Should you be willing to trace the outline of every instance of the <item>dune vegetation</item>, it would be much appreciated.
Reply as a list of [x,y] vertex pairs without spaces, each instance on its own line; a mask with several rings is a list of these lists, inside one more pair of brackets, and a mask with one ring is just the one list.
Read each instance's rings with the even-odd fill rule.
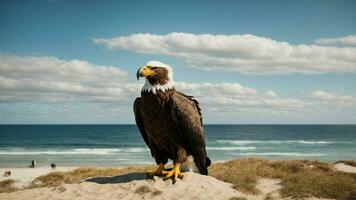
[[356,161],[348,160],[341,160],[334,163],[336,164],[341,163],[355,167],[356,167]]
[[280,179],[283,187],[280,192],[283,197],[301,198],[310,197],[344,199],[352,199],[356,198],[356,174],[341,172],[336,170],[332,164],[317,161],[303,160],[271,160],[256,158],[248,158],[244,159],[240,159],[227,162],[214,164],[210,168],[209,175],[226,182],[232,183],[237,190],[247,193],[253,194],[257,194],[260,192],[255,188],[259,178],[263,178]]
[[[282,188],[280,191],[281,197],[289,197],[297,199],[308,197],[328,198],[339,199],[352,199],[356,197],[356,174],[349,173],[338,171],[334,168],[333,164],[318,161],[302,160],[270,160],[258,158],[244,158],[221,163],[214,163],[209,168],[209,175],[223,181],[231,183],[236,190],[249,194],[258,194],[261,192],[256,188],[259,178],[280,179]],[[153,170],[155,166],[142,166],[115,168],[80,168],[66,172],[53,172],[39,177],[34,180],[32,185],[27,188],[44,187],[55,187],[64,184],[68,184],[77,183],[89,178],[95,177],[114,176],[136,172],[147,172]],[[0,183],[1,192],[11,192],[17,190],[13,185],[15,180],[5,180]],[[354,164],[356,161],[341,161],[345,164]]]
[[5,179],[7,180],[0,181],[0,192],[12,192],[17,190],[17,189],[14,185],[16,181],[12,179]]
[[39,187],[58,186],[62,184],[67,184],[76,183],[92,177],[100,177],[115,176],[129,173],[138,172],[145,172],[153,169],[153,166],[141,166],[139,167],[134,167],[112,168],[79,168],[72,171],[66,172],[53,172],[46,175],[41,176],[35,179],[34,182],[38,188]]

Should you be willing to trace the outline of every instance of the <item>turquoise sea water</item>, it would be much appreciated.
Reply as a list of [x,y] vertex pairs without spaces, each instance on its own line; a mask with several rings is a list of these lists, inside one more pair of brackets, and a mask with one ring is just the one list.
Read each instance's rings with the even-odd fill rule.
[[[0,125],[0,167],[26,167],[34,159],[41,165],[47,165],[54,161],[58,166],[75,166],[79,165],[94,166],[113,166],[139,164],[153,164],[154,160],[151,155],[135,125]],[[350,160],[356,160],[356,125],[205,125],[208,155],[212,161],[220,161],[244,157],[262,157],[274,159],[314,159],[328,161],[333,161],[345,159]]]

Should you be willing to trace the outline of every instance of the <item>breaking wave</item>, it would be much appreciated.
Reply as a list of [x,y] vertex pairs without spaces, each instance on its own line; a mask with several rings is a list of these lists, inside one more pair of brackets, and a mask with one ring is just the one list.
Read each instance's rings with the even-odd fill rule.
[[251,155],[272,156],[289,156],[304,157],[323,156],[327,156],[327,154],[317,153],[306,153],[288,152],[249,152],[245,153],[237,153],[233,155],[240,155],[244,156],[245,155],[249,156]]
[[0,155],[109,155],[121,153],[140,153],[147,152],[150,150],[147,148],[84,148],[70,149],[42,150],[35,150],[21,149],[15,148],[17,149],[12,149],[0,150]]
[[215,150],[226,151],[241,150],[255,150],[256,148],[257,147],[252,147],[253,146],[249,147],[206,147],[207,150]]
[[295,143],[300,144],[327,144],[338,143],[340,142],[328,141],[322,141],[304,140],[267,140],[263,141],[259,140],[217,140],[218,143],[226,143],[238,145],[255,144],[284,144],[282,143],[289,144]]

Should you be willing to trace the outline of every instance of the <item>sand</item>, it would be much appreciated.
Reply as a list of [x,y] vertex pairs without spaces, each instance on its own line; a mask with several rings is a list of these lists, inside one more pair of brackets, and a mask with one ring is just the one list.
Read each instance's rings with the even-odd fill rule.
[[343,163],[338,163],[333,166],[335,166],[337,170],[349,173],[356,173],[356,167],[355,167],[348,165],[347,165]]
[[[258,195],[248,195],[237,191],[233,189],[231,184],[221,181],[209,176],[204,176],[187,171],[182,179],[173,184],[171,180],[165,180],[161,177],[155,177],[152,179],[146,179],[146,173],[134,173],[116,176],[117,177],[99,177],[86,180],[80,183],[72,184],[67,184],[53,188],[39,188],[19,191],[11,193],[0,193],[0,199],[5,200],[28,200],[30,195],[32,200],[45,200],[49,199],[58,200],[68,200],[73,199],[84,200],[88,199],[99,200],[112,200],[116,199],[129,200],[151,199],[156,200],[176,200],[180,199],[185,200],[230,200],[244,198],[251,200],[263,200],[267,197],[274,199],[282,199],[277,191],[282,187],[279,184],[280,180],[276,179],[260,179],[258,183],[257,188],[262,192]],[[308,198],[305,200],[323,200],[318,198]]]
[[27,190],[23,190],[11,193],[0,193],[0,199],[27,200],[30,194],[31,196],[31,200],[50,199],[95,199],[102,200],[121,199],[125,200],[132,199],[184,199],[188,200],[197,199],[208,199],[225,200],[234,197],[240,197],[243,195],[232,188],[231,184],[220,181],[212,177],[199,175],[191,172],[186,172],[182,180],[178,180],[175,184],[172,184],[172,180],[166,180],[164,181],[162,177],[155,177],[152,179],[146,179],[146,173],[135,173],[122,175],[114,177],[102,177],[89,179],[80,183],[74,184],[66,184],[62,186],[54,188],[42,188]]
[[[62,171],[66,171],[75,169],[77,167],[57,167],[56,169],[52,169],[49,167],[39,167],[37,168],[0,168],[0,175],[1,173],[0,181],[7,179],[13,179],[17,181],[16,186],[21,188],[22,187],[29,185],[34,179],[42,175],[43,175],[47,174],[51,172]],[[11,176],[7,177],[4,177],[3,175],[5,171],[11,171]]]
[[[18,191],[10,193],[0,193],[0,199],[5,200],[27,200],[31,195],[31,200],[60,199],[95,199],[102,200],[121,199],[125,200],[132,199],[165,199],[169,200],[182,199],[206,199],[227,200],[241,197],[249,200],[278,199],[282,199],[278,191],[282,188],[278,179],[269,179],[263,178],[258,181],[257,188],[262,192],[257,195],[248,195],[240,192],[233,189],[230,183],[223,182],[212,177],[197,174],[190,172],[185,172],[183,179],[178,180],[174,185],[171,180],[165,180],[161,177],[155,177],[152,179],[147,179],[146,173],[132,173],[120,175],[112,177],[99,177],[91,178],[75,184],[66,184],[53,188],[38,188]],[[28,183],[36,177],[54,171],[48,168],[39,168],[33,169],[17,168],[11,170],[14,174],[11,178],[19,178],[19,182]],[[349,166],[341,163],[335,165],[336,169],[350,173],[356,173],[356,167]],[[63,171],[72,169],[74,168],[58,168],[57,171]],[[313,197],[308,199],[321,200]],[[2,173],[6,169],[1,169]],[[5,179],[2,176],[1,180]]]

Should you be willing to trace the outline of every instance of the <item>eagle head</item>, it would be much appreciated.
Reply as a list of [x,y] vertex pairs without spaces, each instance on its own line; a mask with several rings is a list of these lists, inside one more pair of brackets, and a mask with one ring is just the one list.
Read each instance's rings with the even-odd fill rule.
[[143,91],[155,93],[158,91],[162,91],[163,92],[165,91],[173,88],[173,72],[172,68],[168,65],[157,61],[149,61],[149,62],[145,64],[145,65],[138,69],[138,70],[136,75],[138,80],[140,76],[141,77],[145,77],[146,81],[142,89]]

